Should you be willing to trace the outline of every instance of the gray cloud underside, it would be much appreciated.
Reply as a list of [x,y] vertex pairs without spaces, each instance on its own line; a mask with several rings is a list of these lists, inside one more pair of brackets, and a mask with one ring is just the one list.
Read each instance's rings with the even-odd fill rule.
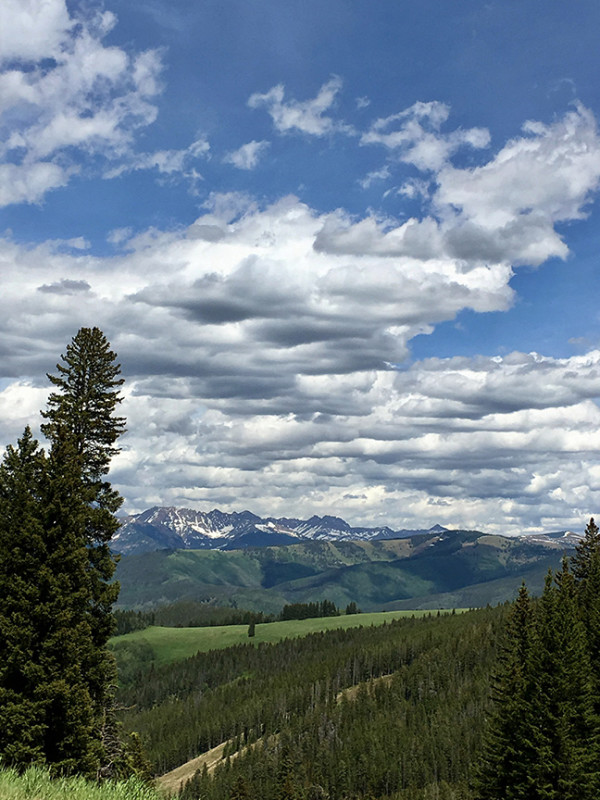
[[[7,239],[1,242],[0,347],[0,431],[3,441],[13,441],[45,402],[45,378],[79,325],[100,325],[119,354],[127,384],[123,410],[129,421],[123,452],[115,461],[113,477],[134,510],[156,503],[244,507],[271,514],[340,513],[356,523],[419,526],[436,522],[512,530],[573,526],[596,509],[600,500],[600,409],[600,351],[564,360],[519,353],[497,358],[434,359],[410,364],[410,340],[467,308],[482,312],[506,310],[514,300],[510,280],[519,264],[539,265],[549,257],[567,258],[568,248],[555,229],[557,222],[581,218],[599,182],[600,143],[592,116],[580,107],[548,127],[532,125],[479,168],[460,171],[438,157],[450,139],[428,153],[435,177],[427,215],[405,222],[351,217],[342,210],[321,214],[291,196],[264,208],[239,195],[215,196],[211,207],[187,230],[115,233],[111,239],[122,252],[104,260],[52,241],[29,249]],[[280,106],[282,124],[308,125],[306,111],[318,132],[338,88],[332,84],[318,106]],[[522,176],[529,171],[536,179],[524,188]],[[393,139],[375,143],[390,149]]]

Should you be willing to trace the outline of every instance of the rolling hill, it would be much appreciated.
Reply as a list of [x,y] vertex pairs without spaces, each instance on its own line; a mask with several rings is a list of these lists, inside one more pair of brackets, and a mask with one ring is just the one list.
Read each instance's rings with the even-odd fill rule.
[[404,538],[367,541],[304,541],[284,546],[247,548],[238,550],[164,550],[121,557],[116,577],[121,583],[120,608],[148,608],[182,599],[191,599],[275,613],[286,603],[331,599],[341,607],[354,600],[364,610],[481,606],[513,598],[523,579],[534,592],[540,592],[547,569],[558,567],[562,553],[573,546],[569,537],[546,537],[540,540],[492,536],[472,531],[444,531]]

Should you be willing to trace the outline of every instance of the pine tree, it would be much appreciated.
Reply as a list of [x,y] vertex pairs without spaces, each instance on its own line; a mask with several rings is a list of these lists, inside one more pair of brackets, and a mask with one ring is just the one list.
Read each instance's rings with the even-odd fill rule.
[[40,573],[46,560],[47,551],[42,522],[46,466],[44,454],[27,427],[16,448],[9,445],[0,468],[0,754],[6,763],[18,765],[44,761],[44,737],[46,729],[46,703],[38,688],[44,682],[44,670],[39,657],[39,629],[43,619]]
[[516,800],[522,798],[535,798],[536,794],[530,794],[533,768],[536,763],[538,742],[535,735],[536,721],[531,699],[536,680],[531,670],[531,656],[535,637],[531,602],[524,584],[511,610],[506,629],[504,642],[499,661],[499,668],[493,689],[494,709],[488,727],[484,756],[477,775],[476,800]]
[[533,653],[533,668],[537,678],[534,702],[538,720],[538,745],[539,757],[534,777],[542,800],[596,800],[599,794],[597,758],[598,754],[598,729],[593,707],[591,670],[584,627],[579,614],[574,578],[569,569],[568,559],[564,559],[562,568],[553,583],[549,575],[538,609],[537,628],[537,645]]
[[500,678],[495,687],[495,705],[479,775],[476,797],[480,800],[594,800],[600,795],[599,746],[598,716],[594,707],[594,684],[587,637],[581,614],[576,581],[565,557],[561,571],[554,577],[549,571],[543,594],[533,611],[524,586],[510,614]]
[[576,579],[576,589],[580,612],[586,632],[594,686],[595,710],[600,719],[600,533],[592,518],[587,526],[584,538],[576,548],[576,553],[571,560],[573,572]]
[[592,559],[594,554],[600,551],[600,530],[592,517],[586,527],[584,537],[576,546],[576,553],[571,559],[571,566],[576,581],[580,584],[586,581],[590,572]]
[[55,774],[80,773],[95,776],[102,760],[100,716],[92,691],[94,671],[101,656],[96,651],[90,615],[92,588],[85,532],[88,499],[81,481],[81,460],[71,440],[59,433],[51,448],[48,460],[45,508],[43,519],[47,556],[39,577],[46,625],[40,630],[39,657],[44,669],[44,683],[39,687],[47,706],[47,723],[44,753]]
[[106,479],[116,440],[124,429],[124,420],[114,414],[119,401],[119,367],[104,335],[97,329],[80,329],[58,367],[59,377],[48,376],[60,391],[50,394],[43,430],[51,445],[46,457],[27,429],[15,448],[9,446],[0,469],[0,756],[4,762],[22,768],[33,762],[47,762],[56,774],[77,772],[94,776],[107,758],[103,740],[116,675],[114,660],[106,647],[113,628],[112,606],[118,594],[118,585],[110,583],[116,564],[108,545],[119,524],[114,515],[122,500]]
[[[64,364],[57,364],[58,376],[48,375],[50,381],[60,391],[51,393],[48,399],[48,409],[41,414],[48,422],[42,425],[42,432],[53,442],[61,428],[68,431],[73,440],[77,454],[82,457],[82,473],[85,481],[94,485],[97,503],[114,511],[120,506],[117,496],[103,478],[108,472],[111,459],[120,451],[114,445],[119,436],[125,432],[125,419],[114,415],[117,405],[122,401],[118,389],[125,380],[119,377],[121,365],[114,363],[117,355],[110,350],[110,345],[103,333],[95,327],[80,329],[62,357]],[[110,508],[116,502],[116,508]]]
[[115,663],[105,647],[114,629],[112,606],[118,597],[119,585],[111,583],[116,563],[108,544],[120,525],[114,515],[123,500],[106,479],[112,457],[120,451],[114,444],[125,429],[125,420],[114,413],[121,399],[118,389],[123,383],[116,357],[103,333],[97,328],[81,328],[67,348],[62,364],[57,364],[58,376],[48,375],[49,380],[59,391],[50,393],[47,410],[41,414],[48,421],[41,426],[53,449],[62,450],[68,442],[78,460],[79,480],[78,496],[85,499],[85,519],[81,524],[80,535],[87,548],[89,587],[88,619],[93,645],[87,665],[88,686],[99,725],[110,701],[111,687],[116,681]]

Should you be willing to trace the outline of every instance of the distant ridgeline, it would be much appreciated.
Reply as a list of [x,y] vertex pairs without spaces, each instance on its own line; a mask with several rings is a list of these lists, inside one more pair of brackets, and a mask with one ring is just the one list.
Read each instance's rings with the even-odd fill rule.
[[179,509],[172,507],[154,507],[139,514],[123,518],[121,528],[111,541],[111,547],[116,552],[129,555],[161,549],[219,549],[223,550],[291,544],[309,540],[336,541],[358,540],[367,541],[412,537],[416,535],[445,533],[446,529],[438,525],[426,530],[393,530],[387,526],[371,528],[352,527],[344,520],[336,516],[312,517],[307,520],[291,518],[262,518],[248,511],[227,513],[215,509],[207,513],[188,509]]
[[238,611],[279,615],[284,606],[330,601],[341,610],[355,602],[363,611],[481,607],[513,599],[524,579],[533,594],[541,593],[548,568],[558,569],[563,552],[572,552],[575,535],[561,533],[532,537],[507,537],[487,535],[477,531],[451,531],[439,529],[406,537],[365,540],[316,540],[295,538],[292,544],[267,547],[259,546],[224,550],[204,549],[165,549],[122,556],[115,574],[121,585],[118,608],[150,613],[160,606],[186,601],[197,603],[184,619],[162,624],[202,624],[249,623],[253,620]]

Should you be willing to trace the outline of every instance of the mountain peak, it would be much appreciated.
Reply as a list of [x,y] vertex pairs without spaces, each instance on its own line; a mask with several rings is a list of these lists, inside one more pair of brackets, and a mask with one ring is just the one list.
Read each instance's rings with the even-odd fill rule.
[[209,512],[204,512],[188,509],[155,506],[138,514],[124,518],[121,527],[113,539],[112,546],[115,551],[125,554],[138,553],[161,549],[235,549],[289,544],[311,540],[334,541],[370,541],[391,539],[426,534],[444,533],[448,530],[437,524],[428,530],[394,530],[386,526],[372,527],[352,527],[341,517],[330,515],[319,516],[315,514],[306,520],[285,517],[277,518],[272,517],[262,518],[248,510],[237,512],[224,512],[216,508]]

